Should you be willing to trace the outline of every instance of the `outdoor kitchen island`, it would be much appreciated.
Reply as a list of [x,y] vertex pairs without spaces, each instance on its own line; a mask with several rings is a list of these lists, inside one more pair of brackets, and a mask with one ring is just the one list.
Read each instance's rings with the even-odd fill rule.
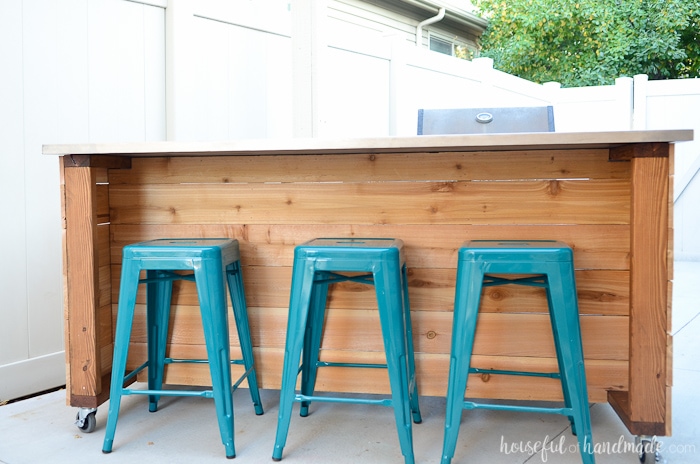
[[[671,419],[671,300],[673,272],[673,142],[692,140],[692,130],[586,133],[542,133],[334,139],[238,140],[218,143],[154,142],[120,144],[44,145],[45,155],[60,155],[64,237],[65,334],[67,366],[67,401],[74,407],[95,408],[108,399],[122,250],[125,244],[158,238],[187,237],[231,237],[239,241],[258,379],[262,388],[279,389],[294,246],[314,237],[395,237],[405,241],[419,391],[421,395],[444,396],[446,392],[458,247],[467,239],[557,239],[573,247],[590,402],[609,402],[633,435],[670,435]],[[557,371],[556,360],[543,289],[507,286],[485,288],[473,359],[474,368]],[[373,287],[350,282],[331,287],[321,360],[381,363],[384,355]],[[169,356],[205,358],[195,289],[191,281],[174,286]],[[562,400],[559,379],[472,375],[466,395],[475,398]],[[317,391],[388,393],[387,372],[381,369],[353,370],[330,367],[319,371]],[[145,292],[140,291],[129,365],[136,368],[146,357]],[[208,385],[207,365],[172,364],[166,370],[167,383]],[[231,326],[232,356],[238,352],[238,340]]]

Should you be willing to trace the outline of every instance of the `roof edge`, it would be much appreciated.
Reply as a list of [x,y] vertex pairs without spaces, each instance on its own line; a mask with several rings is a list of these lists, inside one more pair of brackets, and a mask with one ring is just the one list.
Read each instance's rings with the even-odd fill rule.
[[444,2],[425,0],[398,0],[402,3],[417,7],[435,14],[437,14],[441,7],[446,9],[446,17],[453,21],[460,23],[471,28],[475,28],[484,31],[488,25],[488,20],[485,19],[473,13],[448,5],[444,4]]

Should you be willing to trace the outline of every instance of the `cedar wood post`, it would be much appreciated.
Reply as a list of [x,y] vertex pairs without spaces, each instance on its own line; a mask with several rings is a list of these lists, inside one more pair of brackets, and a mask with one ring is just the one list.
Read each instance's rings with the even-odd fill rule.
[[637,435],[670,435],[671,373],[669,358],[670,342],[668,308],[672,260],[672,251],[669,246],[671,208],[669,204],[670,143],[647,143],[623,146],[617,149],[611,149],[611,159],[631,159],[632,167],[631,180],[630,229],[630,298],[629,392],[608,392],[608,399],[631,433]]

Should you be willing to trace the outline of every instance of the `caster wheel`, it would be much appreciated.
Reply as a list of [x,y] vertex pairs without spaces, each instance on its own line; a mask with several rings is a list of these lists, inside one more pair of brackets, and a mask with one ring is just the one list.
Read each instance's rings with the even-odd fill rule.
[[661,455],[659,448],[659,444],[656,439],[656,437],[652,437],[651,439],[647,438],[638,439],[637,444],[639,447],[639,456],[640,464],[665,464],[666,462]]
[[91,433],[95,430],[96,426],[96,412],[94,411],[84,417],[81,425],[80,412],[76,416],[76,426],[82,431],[86,433]]
[[639,458],[640,460],[640,464],[654,464],[657,462],[655,453],[643,452],[641,452]]

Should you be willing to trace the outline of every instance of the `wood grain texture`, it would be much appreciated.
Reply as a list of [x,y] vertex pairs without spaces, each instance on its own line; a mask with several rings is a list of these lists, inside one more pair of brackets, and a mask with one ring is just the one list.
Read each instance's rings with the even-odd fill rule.
[[159,184],[144,186],[110,186],[111,220],[113,224],[272,224],[449,224],[629,224],[629,184],[625,181],[595,180],[587,181],[565,180],[545,180],[540,181],[480,182],[451,182],[301,183],[192,184]]
[[635,212],[632,216],[631,245],[635,251],[632,256],[630,315],[630,334],[633,339],[630,348],[630,401],[632,420],[643,422],[662,422],[666,419],[667,345],[667,319],[666,315],[668,283],[667,237],[668,229],[668,164],[666,158],[634,158],[632,165],[632,175],[637,187],[632,190],[632,207]]
[[[555,357],[551,328],[547,314],[485,313],[480,315],[475,344],[474,353],[508,357]],[[344,310],[338,309],[328,311],[322,349],[337,350],[384,352],[377,310]],[[592,317],[583,316],[581,322],[584,332],[584,351],[587,359],[628,360],[629,340],[619,335],[625,335],[629,321],[624,316]],[[412,315],[416,350],[420,352],[448,355],[450,351],[452,312],[417,312]],[[254,346],[284,348],[287,316],[287,308],[271,309],[250,308],[251,336]],[[199,309],[195,306],[175,306],[171,321],[171,345],[204,345]],[[145,314],[144,306],[138,305],[132,340],[136,343],[146,343]],[[234,347],[238,345],[234,325],[230,324],[229,333]]]
[[[301,157],[293,155],[267,156],[239,156],[219,157],[213,160],[199,157],[189,157],[146,159],[133,159],[133,170],[114,171],[110,179],[111,184],[220,184],[258,182],[263,178],[268,182],[352,182],[450,180],[454,181],[532,179],[620,179],[629,177],[629,163],[618,163],[607,165],[608,149],[590,150],[524,151],[407,154],[403,153],[385,154],[314,155]],[[272,162],[277,167],[273,172],[268,168]]]
[[65,193],[66,249],[64,267],[66,278],[68,315],[66,327],[66,346],[70,361],[67,375],[70,377],[71,394],[81,396],[95,396],[102,390],[101,379],[101,357],[99,351],[99,339],[98,328],[100,324],[97,308],[99,304],[99,263],[98,254],[94,252],[98,247],[97,220],[98,202],[95,170],[88,168],[71,168],[65,170]]

